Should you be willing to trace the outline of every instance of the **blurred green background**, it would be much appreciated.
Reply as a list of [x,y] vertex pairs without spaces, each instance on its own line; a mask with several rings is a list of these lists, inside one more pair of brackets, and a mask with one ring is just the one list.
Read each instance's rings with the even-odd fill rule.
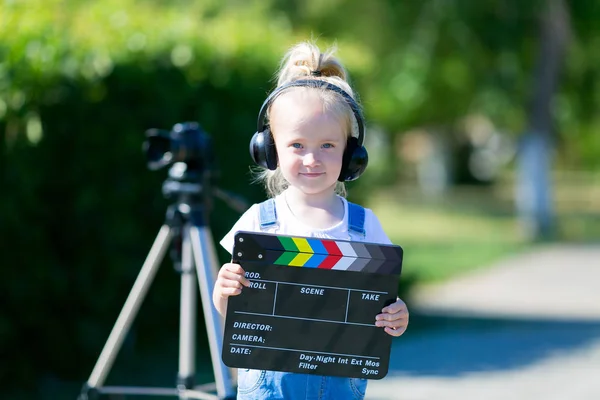
[[[164,218],[169,202],[160,191],[167,169],[149,172],[142,146],[148,128],[170,129],[176,122],[197,121],[213,137],[219,187],[237,194],[250,203],[265,199],[261,187],[250,184],[248,142],[255,130],[257,111],[274,84],[273,76],[286,49],[300,41],[314,38],[322,48],[336,44],[365,110],[370,167],[360,180],[349,185],[349,197],[375,210],[393,241],[405,247],[405,260],[401,292],[409,297],[411,285],[449,278],[545,241],[600,241],[600,25],[600,7],[598,1],[454,1],[246,0],[192,0],[4,1],[0,5],[0,346],[0,383],[4,398],[73,398],[89,375]],[[124,383],[175,382],[180,283],[167,256],[109,378]],[[216,199],[210,215],[212,233],[217,240],[228,230],[240,214]],[[540,162],[519,158],[530,137],[544,145],[529,147]],[[199,353],[206,353],[204,322],[199,309]],[[207,362],[198,367],[201,377],[211,375]],[[220,261],[227,261],[227,254],[218,247]]]

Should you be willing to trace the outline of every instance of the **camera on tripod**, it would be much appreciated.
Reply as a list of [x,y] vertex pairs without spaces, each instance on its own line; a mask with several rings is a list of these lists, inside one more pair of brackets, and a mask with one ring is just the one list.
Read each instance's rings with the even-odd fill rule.
[[189,170],[193,170],[199,172],[207,170],[212,171],[214,168],[215,160],[211,137],[203,130],[197,122],[185,122],[175,124],[170,132],[165,130],[153,128],[146,131],[146,140],[143,146],[147,159],[148,168],[152,170],[157,170],[171,164],[181,162],[187,164]]
[[170,131],[153,128],[146,131],[146,139],[143,145],[143,149],[146,155],[148,169],[157,170],[169,165],[172,165],[169,171],[169,177],[163,185],[163,194],[167,197],[174,193],[199,194],[203,187],[211,183],[216,174],[216,167],[212,139],[201,127],[197,122],[176,123]]
[[[212,184],[216,169],[214,152],[211,137],[195,122],[176,123],[170,132],[154,128],[146,131],[146,139],[143,145],[149,169],[156,170],[171,165],[167,179],[163,182],[163,193],[167,198],[176,195],[174,203],[168,206],[165,221],[161,227],[130,293],[87,382],[83,385],[79,400],[95,400],[101,395],[122,394],[175,396],[181,399],[207,399],[222,400],[235,398],[234,381],[229,370],[222,362],[220,355],[223,328],[221,318],[212,304],[212,290],[219,265],[208,221],[212,196],[216,196],[236,210],[245,211],[248,207],[244,201]],[[105,380],[164,256],[172,243],[171,255],[181,278],[179,348],[179,366],[175,388],[104,386]],[[195,386],[196,364],[196,324],[198,293],[199,291],[209,341],[210,355],[215,382]]]

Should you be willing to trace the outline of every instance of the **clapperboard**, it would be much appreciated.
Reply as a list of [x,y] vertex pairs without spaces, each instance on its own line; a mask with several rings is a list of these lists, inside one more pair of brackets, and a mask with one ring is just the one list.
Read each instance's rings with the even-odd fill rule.
[[231,367],[374,379],[381,379],[387,374],[392,337],[375,325],[375,318],[382,308],[396,301],[402,262],[403,250],[400,246],[244,232],[235,234],[233,261],[241,265],[251,283],[240,295],[229,298],[225,324],[222,357],[224,364]]

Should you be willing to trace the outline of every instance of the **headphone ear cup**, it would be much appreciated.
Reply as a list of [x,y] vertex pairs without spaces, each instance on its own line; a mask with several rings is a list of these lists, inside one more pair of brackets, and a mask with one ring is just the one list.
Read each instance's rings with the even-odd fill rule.
[[275,145],[271,134],[268,127],[264,131],[255,133],[251,139],[249,148],[251,157],[256,164],[270,170],[275,170],[277,167],[277,155]]
[[249,150],[251,157],[255,164],[262,166],[266,168],[266,162],[264,154],[264,143],[262,132],[256,132],[251,138],[249,146]]
[[264,137],[266,165],[268,169],[273,171],[277,169],[278,163],[278,157],[274,140],[269,128],[267,127],[263,132]]
[[343,182],[356,180],[366,169],[368,162],[368,153],[365,147],[358,144],[358,139],[354,137],[349,137],[346,148],[344,153],[342,167],[338,181]]

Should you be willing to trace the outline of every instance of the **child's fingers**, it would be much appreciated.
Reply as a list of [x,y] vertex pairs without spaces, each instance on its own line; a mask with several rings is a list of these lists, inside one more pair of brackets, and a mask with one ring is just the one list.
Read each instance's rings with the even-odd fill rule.
[[408,321],[409,316],[408,312],[405,310],[400,312],[394,313],[389,313],[385,312],[377,315],[376,317],[376,321],[389,321],[404,320]]
[[389,327],[385,327],[384,330],[386,333],[392,336],[396,337],[400,336],[406,331],[406,327],[403,327],[394,329]]
[[216,294],[220,297],[226,297],[238,295],[241,293],[243,287],[241,283],[237,280],[233,279],[228,279],[222,276],[217,279],[215,287]]
[[227,296],[235,296],[241,294],[241,288],[227,287],[225,287],[221,289],[222,295]]
[[399,313],[404,311],[406,312],[408,311],[406,305],[402,300],[398,299],[397,301],[387,306],[382,309],[382,313],[388,313],[392,314]]
[[384,327],[385,332],[393,336],[399,336],[403,334],[406,330],[408,325],[408,320],[402,320],[386,321],[382,320],[380,321],[376,321],[375,325],[379,327]]
[[245,277],[226,271],[219,275],[219,280],[221,280],[224,282],[228,282],[230,286],[232,284],[237,284],[237,287],[248,286],[249,286],[249,282]]
[[219,275],[226,279],[230,280],[234,280],[247,287],[251,284],[245,276],[245,272],[239,264],[229,263],[223,265],[223,268],[219,271]]
[[223,288],[233,288],[242,289],[243,286],[240,281],[234,278],[232,279],[226,278],[228,277],[223,276],[222,278],[217,280],[217,285]]
[[386,319],[378,318],[377,320],[376,318],[375,326],[382,327],[390,327],[395,328],[405,326],[409,325],[408,324],[408,318]]
[[392,336],[401,336],[407,328],[409,319],[409,314],[405,304],[399,298],[398,301],[382,309],[382,313],[377,315],[375,325],[378,327],[383,327],[386,333],[390,334]]

